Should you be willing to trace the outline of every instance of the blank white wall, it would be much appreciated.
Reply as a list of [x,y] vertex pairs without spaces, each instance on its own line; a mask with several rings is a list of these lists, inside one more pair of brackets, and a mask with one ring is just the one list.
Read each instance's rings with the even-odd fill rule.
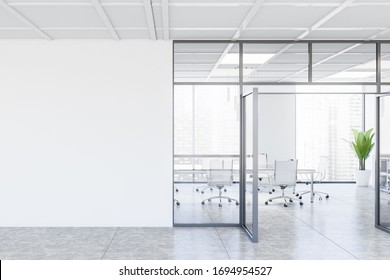
[[1,41],[0,50],[0,226],[172,226],[172,55],[171,42],[134,40],[120,42],[95,40],[72,41]]
[[296,157],[296,110],[295,95],[289,94],[284,95],[280,94],[274,94],[270,95],[264,94],[259,94],[259,153],[267,153],[269,163],[273,164],[275,160],[284,160],[291,159]]

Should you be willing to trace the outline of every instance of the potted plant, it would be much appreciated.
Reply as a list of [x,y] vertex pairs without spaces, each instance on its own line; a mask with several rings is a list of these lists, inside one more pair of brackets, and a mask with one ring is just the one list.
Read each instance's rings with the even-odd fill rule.
[[355,129],[352,129],[354,137],[354,141],[351,141],[350,144],[353,150],[359,161],[359,169],[355,171],[355,177],[357,186],[368,186],[371,173],[371,170],[365,170],[365,160],[369,157],[372,150],[374,146],[373,139],[375,133],[372,133],[373,129],[372,128],[366,131],[359,131]]

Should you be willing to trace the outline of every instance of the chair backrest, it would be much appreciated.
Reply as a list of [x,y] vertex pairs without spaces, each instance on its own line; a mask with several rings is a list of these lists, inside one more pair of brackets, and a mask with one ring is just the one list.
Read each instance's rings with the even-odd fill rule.
[[325,176],[326,176],[326,172],[328,163],[328,157],[324,156],[320,156],[319,160],[318,169],[317,167],[317,172],[321,174],[319,179],[320,181],[324,180]]
[[293,186],[296,184],[297,178],[297,169],[298,161],[296,160],[289,160],[285,161],[275,161],[274,178],[274,183],[275,185],[284,186]]
[[[258,156],[258,168],[267,168],[268,164],[268,162],[267,153],[259,153]],[[253,168],[253,157],[247,157],[246,160],[246,169],[248,169],[252,170]]]
[[222,169],[222,160],[218,159],[214,159],[210,160],[210,167],[211,171],[213,169]]
[[231,186],[233,183],[233,160],[231,159],[225,159],[221,160],[213,160],[210,164],[210,171],[208,184],[211,186],[223,185],[224,186]]
[[233,183],[233,173],[231,169],[229,170],[210,170],[210,176],[208,184],[211,186],[216,186],[220,185],[227,186],[231,186]]
[[233,159],[230,159],[226,158],[224,159],[214,159],[210,160],[210,169],[226,169],[228,170],[233,169]]
[[268,160],[267,153],[259,153],[258,156],[258,168],[267,168],[268,166]]

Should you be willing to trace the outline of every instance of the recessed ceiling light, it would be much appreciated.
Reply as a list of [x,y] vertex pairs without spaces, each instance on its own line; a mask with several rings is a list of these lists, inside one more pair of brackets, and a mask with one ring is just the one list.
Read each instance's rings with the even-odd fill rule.
[[[243,57],[243,61],[244,65],[247,64],[263,64],[266,62],[276,54],[267,54],[263,53],[261,54],[244,54]],[[239,63],[239,54],[232,53],[228,53],[230,54],[225,55],[220,64],[227,64],[238,65]]]

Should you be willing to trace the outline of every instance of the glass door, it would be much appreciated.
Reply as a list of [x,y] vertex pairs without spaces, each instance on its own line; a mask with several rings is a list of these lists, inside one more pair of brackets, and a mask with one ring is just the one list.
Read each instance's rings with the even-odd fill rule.
[[390,124],[390,93],[378,95],[376,104],[377,108],[377,120],[376,151],[376,226],[385,231],[390,232]]
[[258,105],[258,92],[256,88],[251,93],[241,96],[241,134],[240,173],[241,208],[241,225],[253,242],[258,242]]

